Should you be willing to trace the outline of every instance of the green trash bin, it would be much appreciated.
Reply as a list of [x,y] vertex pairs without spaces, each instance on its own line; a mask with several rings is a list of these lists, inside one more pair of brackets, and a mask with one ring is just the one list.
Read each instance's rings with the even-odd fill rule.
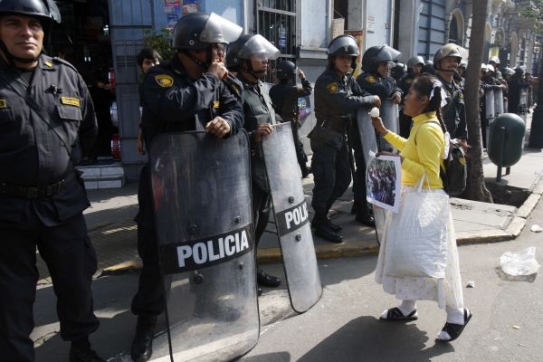
[[500,167],[510,167],[519,161],[522,155],[526,127],[522,118],[516,114],[510,113],[504,113],[496,118],[490,127],[490,131],[487,148],[487,152],[490,159],[493,163]]

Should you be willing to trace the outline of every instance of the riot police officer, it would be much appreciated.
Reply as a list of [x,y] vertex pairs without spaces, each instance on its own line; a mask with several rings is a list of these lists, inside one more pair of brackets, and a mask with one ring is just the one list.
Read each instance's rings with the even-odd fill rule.
[[[238,80],[243,84],[243,108],[245,119],[244,128],[249,135],[251,146],[251,155],[253,210],[255,229],[255,242],[257,247],[268,223],[271,204],[270,193],[262,150],[260,143],[261,139],[272,133],[272,125],[276,123],[275,118],[275,112],[269,95],[263,88],[262,79],[266,76],[270,59],[276,59],[280,51],[261,35],[243,35],[229,46],[226,61],[229,70],[236,73]],[[257,266],[257,281],[260,286],[275,287],[280,285],[281,279],[267,273]]]
[[92,277],[97,267],[96,254],[88,236],[83,211],[90,206],[83,183],[75,168],[92,146],[97,134],[97,123],[92,102],[86,84],[73,66],[61,59],[48,57],[44,53],[44,40],[49,38],[53,24],[61,20],[59,10],[53,0],[5,0],[0,3],[0,122],[2,130],[0,136],[0,232],[2,239],[0,250],[0,359],[7,361],[34,361],[34,345],[29,336],[34,326],[33,309],[38,273],[36,266],[36,248],[48,266],[57,299],[57,309],[62,339],[71,341],[69,361],[105,361],[90,347],[88,336],[99,328],[99,322],[93,311],[93,301],[91,289]]
[[[243,124],[242,110],[239,96],[234,89],[229,88],[225,80],[228,73],[223,61],[227,44],[236,39],[241,32],[241,28],[216,14],[210,14],[198,12],[185,15],[177,23],[173,33],[172,47],[177,52],[171,59],[149,69],[144,78],[141,91],[143,108],[142,127],[145,143],[152,150],[154,140],[160,133],[179,132],[201,129],[220,138],[239,132]],[[140,209],[136,219],[138,226],[138,251],[143,263],[137,294],[133,298],[131,309],[138,318],[135,336],[132,344],[131,355],[134,361],[146,361],[152,356],[152,343],[158,315],[164,311],[165,303],[158,253],[153,207],[150,168],[148,163],[141,175],[138,196]]]
[[[381,103],[390,98],[396,104],[401,103],[402,92],[393,78],[389,76],[389,70],[393,63],[402,53],[388,46],[374,46],[365,51],[362,60],[362,73],[357,77],[357,82],[361,89],[380,98]],[[373,214],[366,200],[365,168],[365,159],[360,138],[360,132],[358,128],[357,122],[353,122],[352,131],[349,135],[350,142],[354,152],[354,156],[356,164],[356,170],[353,183],[353,192],[354,196],[353,213],[356,213],[356,220],[363,224],[370,226],[374,226]],[[396,120],[400,114],[395,114]]]
[[441,47],[434,55],[433,66],[437,73],[437,77],[443,84],[447,95],[446,104],[442,109],[443,117],[449,133],[452,139],[457,139],[464,149],[467,150],[467,141],[468,135],[466,119],[466,114],[464,98],[462,90],[454,79],[458,67],[463,58],[467,58],[467,51],[461,47],[453,43],[449,43]]
[[[409,89],[416,78],[421,74],[425,64],[425,59],[421,56],[415,56],[410,58],[407,62],[408,72],[401,80],[399,84],[404,96],[408,94]],[[408,138],[412,125],[412,121],[411,117],[404,115],[402,111],[400,111],[400,137]]]
[[[341,226],[331,222],[327,215],[334,202],[345,192],[351,182],[351,166],[349,150],[347,144],[346,136],[350,129],[357,110],[363,107],[380,106],[380,100],[378,96],[374,96],[361,89],[352,77],[352,69],[356,68],[356,59],[359,54],[359,49],[355,39],[349,35],[342,35],[333,39],[328,46],[328,64],[326,70],[320,75],[315,84],[315,114],[318,122],[310,133],[311,147],[313,151],[312,170],[314,177],[314,184],[312,203],[315,214],[312,224],[317,235],[332,242],[342,242],[342,237],[339,233]],[[359,164],[358,167],[365,168],[365,164]]]
[[[287,60],[283,60],[277,64],[276,74],[279,79],[279,83],[271,87],[269,94],[272,101],[275,112],[281,117],[283,121],[288,121],[292,123],[292,128],[297,158],[302,174],[303,179],[308,176],[309,170],[306,163],[308,159],[303,147],[303,145],[299,138],[298,130],[299,126],[298,119],[298,97],[309,96],[312,92],[312,87],[309,81],[306,79],[303,71],[298,69],[298,74],[296,65],[292,62]],[[300,78],[302,83],[301,87],[294,85],[297,74]]]

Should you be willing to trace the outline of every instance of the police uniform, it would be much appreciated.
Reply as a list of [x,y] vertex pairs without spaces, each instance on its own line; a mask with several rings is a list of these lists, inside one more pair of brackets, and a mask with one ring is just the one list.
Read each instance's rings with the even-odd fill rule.
[[257,247],[268,223],[271,204],[270,193],[261,143],[255,141],[255,136],[258,125],[267,123],[275,125],[275,114],[269,94],[262,90],[263,84],[259,79],[256,83],[251,83],[244,77],[242,72],[239,72],[237,76],[240,81],[243,85],[243,108],[245,119],[244,128],[249,135],[251,152],[252,185],[253,207],[255,230],[255,242]]
[[[399,134],[404,138],[408,139],[412,125],[412,121],[411,117],[403,114],[403,110],[400,110]],[[408,93],[411,86],[416,79],[417,75],[413,73],[409,73],[402,78],[400,82],[400,87],[403,93],[403,98]]]
[[279,83],[271,87],[269,95],[273,103],[274,108],[277,114],[279,114],[283,120],[292,122],[292,128],[297,158],[303,174],[308,172],[306,163],[308,159],[304,151],[302,143],[299,138],[298,126],[298,98],[311,95],[312,87],[308,79],[302,78],[302,87],[294,86],[288,83]]
[[[309,135],[313,152],[312,163],[312,168],[315,184],[313,191],[312,206],[315,211],[316,215],[326,215],[334,202],[344,193],[351,181],[351,169],[349,152],[346,141],[346,135],[349,131],[357,110],[362,107],[371,107],[374,97],[361,89],[353,78],[348,75],[341,78],[333,67],[327,69],[320,75],[315,84],[315,113],[318,123]],[[365,163],[358,165],[365,170]],[[365,178],[361,182],[365,187]]]
[[9,66],[2,60],[0,64],[2,75],[15,80],[50,118],[46,121],[33,111],[24,98],[20,96],[4,81],[0,82],[0,191],[0,232],[2,239],[0,246],[0,349],[0,360],[34,360],[33,343],[29,336],[33,328],[33,305],[38,277],[36,266],[36,248],[48,266],[57,298],[57,309],[62,339],[74,341],[86,337],[98,328],[99,322],[94,314],[91,287],[92,276],[97,268],[96,254],[87,234],[87,228],[82,212],[90,205],[83,183],[74,167],[91,148],[97,133],[97,123],[92,102],[86,84],[73,66],[62,60],[41,54],[35,71],[26,73]]
[[[205,73],[197,80],[190,78],[178,57],[174,56],[171,60],[152,67],[145,75],[141,89],[143,110],[142,115],[142,128],[146,144],[152,149],[154,138],[163,133],[204,130],[207,123],[217,116],[224,118],[230,125],[232,134],[239,132],[243,123],[242,110],[238,96],[213,74]],[[143,263],[137,294],[133,298],[131,309],[135,315],[156,316],[164,311],[165,303],[159,263],[153,207],[150,167],[147,163],[142,170],[138,192],[139,210],[136,220],[138,227],[138,251]]]
[[438,73],[436,76],[442,83],[444,85],[444,89],[447,95],[446,99],[447,103],[442,109],[444,122],[445,122],[447,129],[452,139],[456,138],[461,139],[467,139],[468,135],[466,119],[466,115],[465,104],[462,90],[454,81],[446,82]]

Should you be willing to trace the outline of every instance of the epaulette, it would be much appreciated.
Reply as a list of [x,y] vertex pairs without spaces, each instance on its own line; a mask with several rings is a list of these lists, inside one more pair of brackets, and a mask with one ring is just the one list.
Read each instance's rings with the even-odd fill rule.
[[[77,72],[78,71],[73,64],[63,59],[58,57],[53,57],[55,58],[49,58],[53,63],[62,64],[67,66]],[[44,60],[44,64],[48,65],[47,64],[47,60]]]

